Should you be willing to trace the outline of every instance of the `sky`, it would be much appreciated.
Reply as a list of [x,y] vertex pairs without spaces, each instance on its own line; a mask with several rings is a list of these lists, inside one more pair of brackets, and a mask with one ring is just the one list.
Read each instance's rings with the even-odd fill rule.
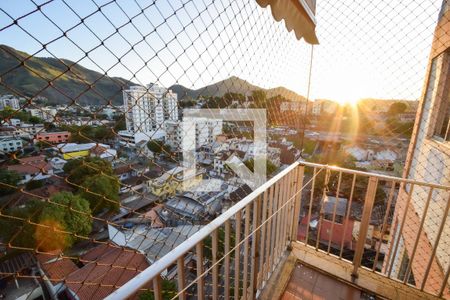
[[[37,56],[65,58],[110,76],[118,76],[142,84],[157,82],[166,87],[176,83],[195,89],[232,76],[237,76],[264,88],[283,86],[305,96],[308,89],[308,74],[312,47],[302,40],[296,40],[293,32],[287,32],[283,22],[274,21],[268,8],[260,8],[255,1],[229,0],[216,1],[208,0],[93,0],[11,0],[0,2],[0,42]],[[432,37],[440,6],[441,0],[357,0],[318,1],[316,13],[317,24],[316,30],[320,45],[314,46],[310,92],[310,99],[324,98],[342,101],[353,101],[360,98],[418,99],[422,88]],[[40,11],[35,11],[38,5],[42,5]]]

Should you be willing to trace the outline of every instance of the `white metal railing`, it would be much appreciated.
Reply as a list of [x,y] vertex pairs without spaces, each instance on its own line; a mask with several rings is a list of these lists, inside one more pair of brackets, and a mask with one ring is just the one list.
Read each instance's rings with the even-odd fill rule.
[[[159,260],[107,297],[107,299],[124,299],[137,293],[141,289],[152,289],[155,299],[161,299],[164,293],[161,274],[172,265],[177,265],[177,290],[164,297],[185,299],[194,297],[218,299],[219,295],[224,295],[226,299],[233,298],[254,299],[262,290],[292,242],[352,265],[352,275],[355,279],[362,268],[403,283],[407,288],[412,287],[439,296],[445,296],[449,272],[448,266],[442,266],[442,252],[439,247],[449,207],[447,199],[443,209],[438,212],[433,202],[436,191],[448,195],[450,187],[389,176],[304,162],[293,164],[250,194]],[[427,230],[435,230],[433,244],[426,254],[422,239]],[[331,207],[324,202],[332,197],[346,199],[344,214],[338,208],[338,199]],[[440,213],[441,223],[436,229],[428,223],[427,219],[436,217]],[[381,205],[386,207],[378,217],[378,222],[374,222],[374,213]],[[348,231],[355,232],[349,244],[344,243]],[[186,263],[185,257],[195,257],[195,263]],[[426,261],[423,266],[417,263],[418,252],[421,259]],[[409,260],[401,261],[405,252]],[[373,235],[375,231],[379,232],[378,239]],[[417,206],[418,198],[423,205]]]

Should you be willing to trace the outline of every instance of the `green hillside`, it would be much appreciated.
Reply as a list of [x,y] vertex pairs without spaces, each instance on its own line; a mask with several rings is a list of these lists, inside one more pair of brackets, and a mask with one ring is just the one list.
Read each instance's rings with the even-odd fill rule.
[[31,56],[24,52],[19,51],[4,45],[0,45],[0,71],[1,79],[0,92],[22,95],[29,97],[38,96],[48,97],[49,103],[62,104],[70,104],[73,98],[77,103],[82,104],[104,105],[110,102],[115,105],[119,105],[123,103],[122,96],[122,88],[126,88],[133,83],[122,78],[117,78],[105,76],[98,72],[87,69],[71,61],[63,59],[33,57],[26,59]]

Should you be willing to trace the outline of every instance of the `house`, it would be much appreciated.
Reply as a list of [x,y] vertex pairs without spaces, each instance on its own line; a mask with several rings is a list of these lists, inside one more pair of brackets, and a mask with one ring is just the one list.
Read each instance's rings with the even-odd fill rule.
[[223,183],[223,181],[219,180],[220,189],[209,191],[200,191],[188,192],[169,198],[164,204],[164,209],[161,214],[161,218],[168,224],[172,222],[178,223],[176,219],[181,219],[181,224],[198,224],[203,223],[209,220],[214,216],[221,211],[222,206],[222,202],[227,192],[226,186]]
[[338,223],[342,224],[344,219],[346,215],[347,208],[347,204],[348,200],[345,198],[337,197],[337,198],[333,196],[325,195],[323,199],[322,207],[322,211],[324,218],[328,220],[333,221],[333,217],[336,223]]
[[[167,254],[194,234],[200,230],[203,226],[193,225],[187,225],[171,227],[157,228],[152,228],[146,225],[139,225],[129,229],[119,229],[111,225],[108,225],[108,231],[110,239],[117,245],[134,249],[139,253],[143,253],[150,264],[152,264]],[[177,268],[174,266],[162,271],[161,276],[166,279],[174,279],[177,273]],[[195,257],[189,254],[185,256],[184,264],[188,264]]]
[[154,195],[161,197],[168,195],[174,195],[178,191],[182,191],[190,188],[196,185],[203,179],[204,169],[197,169],[195,173],[191,170],[187,169],[183,167],[176,167],[164,173],[164,174],[159,177],[148,181],[148,186]]
[[54,157],[49,160],[49,161],[51,165],[54,172],[55,173],[59,173],[63,172],[64,165],[68,162],[67,161],[58,157]]
[[98,299],[102,299],[109,295],[119,287],[144,270],[150,265],[144,255],[136,250],[114,244],[109,244],[105,243],[91,249],[84,254],[79,259],[79,265],[75,264],[71,259],[58,255],[38,254],[39,268],[44,276],[44,280],[54,298],[58,297],[83,300]]
[[43,180],[49,178],[53,175],[53,171],[52,166],[48,161],[47,163],[45,156],[40,155],[38,156],[34,156],[30,157],[22,158],[18,160],[18,164],[8,166],[7,169],[11,171],[14,171],[20,174],[22,178],[19,184],[25,184],[32,180]]
[[117,155],[117,150],[113,149],[108,145],[99,143],[85,143],[81,144],[73,143],[63,143],[59,144],[52,148],[53,150],[58,152],[61,157],[66,160],[74,159],[82,157],[91,156],[98,157],[110,161],[114,159]]
[[70,136],[71,138],[71,133],[67,131],[63,131],[59,132],[40,132],[36,134],[35,139],[35,143],[40,142],[42,142],[50,144],[65,143],[69,142]]
[[117,151],[114,149],[110,148],[110,146],[108,145],[101,144],[97,144],[89,150],[89,155],[92,157],[97,157],[105,160],[110,161],[114,160],[117,156]]
[[304,217],[299,224],[297,235],[298,241],[304,241],[306,238],[306,230],[309,229],[308,238],[317,238],[318,231],[320,226],[319,239],[320,243],[327,245],[331,240],[331,245],[333,245],[337,248],[341,247],[342,244],[345,249],[353,249],[353,238],[352,234],[354,226],[354,220],[351,219],[347,220],[343,220],[343,223],[334,223],[329,220],[317,217],[309,219],[306,217]]
[[1,137],[0,138],[0,154],[4,154],[11,153],[19,151],[23,149],[23,143],[21,139],[13,137],[14,136],[3,136]]

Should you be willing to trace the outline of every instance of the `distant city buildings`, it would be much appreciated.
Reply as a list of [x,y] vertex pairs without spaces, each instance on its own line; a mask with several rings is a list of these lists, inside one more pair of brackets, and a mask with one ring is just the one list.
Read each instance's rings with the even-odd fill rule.
[[54,122],[56,117],[57,111],[57,109],[50,107],[43,107],[39,108],[36,108],[28,109],[29,113],[30,111],[31,116],[40,118],[41,119],[46,122]]
[[324,114],[333,114],[338,110],[339,104],[336,102],[329,100],[316,99],[313,103],[312,105],[312,109],[311,111],[312,115],[317,116]]
[[20,109],[19,99],[20,101],[20,99],[12,95],[2,95],[4,96],[0,96],[0,110],[2,110],[6,108],[6,107],[10,107],[12,109],[16,110]]

